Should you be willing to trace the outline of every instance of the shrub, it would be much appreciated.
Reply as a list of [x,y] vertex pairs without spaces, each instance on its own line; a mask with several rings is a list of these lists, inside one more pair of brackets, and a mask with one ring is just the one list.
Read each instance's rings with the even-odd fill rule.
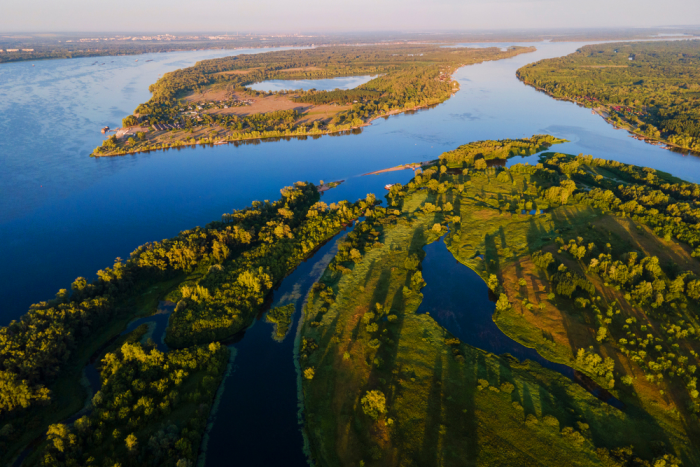
[[373,390],[367,392],[361,400],[362,409],[365,414],[374,420],[378,420],[381,415],[385,413],[386,409],[386,401],[385,396],[380,390]]

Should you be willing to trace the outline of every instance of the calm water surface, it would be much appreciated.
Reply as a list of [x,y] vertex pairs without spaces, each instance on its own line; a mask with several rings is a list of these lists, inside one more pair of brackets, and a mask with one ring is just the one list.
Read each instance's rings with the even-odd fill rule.
[[301,448],[303,441],[297,403],[297,372],[295,368],[293,350],[296,331],[303,304],[310,288],[319,278],[337,251],[337,241],[347,233],[343,232],[333,238],[284,280],[274,293],[273,308],[293,303],[296,309],[289,332],[281,343],[272,339],[273,325],[265,321],[264,315],[260,316],[235,345],[237,354],[231,374],[224,383],[224,391],[210,436],[206,458],[206,466],[232,466],[232,452],[235,453],[235,464],[249,466],[306,466],[306,459]]
[[269,80],[254,84],[248,87],[258,91],[264,91],[303,90],[307,91],[311,89],[322,90],[347,89],[352,89],[366,83],[377,76],[360,76],[342,77],[327,79],[299,80]]
[[442,326],[463,342],[491,353],[499,355],[508,353],[521,361],[530,360],[538,363],[542,366],[555,371],[573,380],[590,392],[616,408],[624,409],[624,405],[588,378],[574,371],[571,367],[549,361],[538,354],[536,350],[526,347],[512,339],[502,332],[492,319],[495,308],[495,302],[491,300],[487,285],[476,272],[459,262],[447,248],[443,238],[424,247],[426,255],[422,262],[422,273],[427,285],[421,291],[424,297],[417,313],[427,313]]
[[[88,158],[88,153],[104,139],[98,130],[103,126],[118,127],[121,119],[149,97],[147,89],[163,73],[192,64],[201,59],[231,55],[231,51],[203,51],[133,57],[107,57],[3,64],[0,68],[0,222],[0,294],[5,301],[0,316],[0,326],[25,313],[31,303],[50,298],[61,288],[66,288],[78,276],[94,278],[96,272],[145,242],[162,239],[218,218],[224,212],[249,205],[252,200],[278,199],[280,188],[299,180],[347,180],[339,187],[324,194],[326,203],[348,198],[353,201],[370,192],[382,196],[384,183],[408,182],[413,172],[403,171],[362,178],[357,175],[403,163],[433,159],[442,152],[471,141],[521,137],[545,132],[570,140],[556,148],[562,152],[588,154],[661,169],[694,182],[700,181],[700,160],[639,142],[616,130],[588,110],[552,99],[515,79],[516,69],[532,61],[569,54],[584,43],[535,43],[539,51],[505,60],[465,67],[454,73],[462,88],[453,98],[433,109],[378,120],[359,134],[235,146],[199,147],[101,159]],[[288,385],[295,385],[290,336],[280,345],[270,339],[271,325],[258,321],[238,344],[237,360],[211,438],[208,464],[226,465],[246,451],[269,457],[271,465],[302,465],[296,452],[288,463],[279,464],[272,451],[282,437],[299,447],[295,392]],[[289,277],[274,296],[280,304],[297,279]],[[327,255],[320,253],[294,273],[309,276],[303,270]],[[268,438],[269,425],[279,422],[282,431]],[[297,289],[297,307],[312,278]],[[495,338],[484,331],[484,342]]]
[[92,58],[31,62],[0,65],[0,193],[0,293],[6,301],[0,315],[0,325],[23,314],[31,303],[50,298],[80,275],[92,279],[97,270],[111,264],[116,256],[125,257],[139,244],[168,237],[218,218],[222,213],[248,205],[254,199],[278,199],[280,187],[299,181],[349,179],[326,196],[356,199],[370,191],[380,195],[386,181],[405,181],[411,172],[398,172],[369,181],[352,176],[402,163],[430,159],[463,143],[484,139],[515,138],[546,132],[571,140],[557,149],[574,154],[584,153],[662,169],[692,181],[700,181],[700,161],[636,141],[588,111],[570,103],[556,101],[516,80],[514,73],[520,66],[539,59],[564,55],[583,45],[574,43],[537,43],[538,51],[509,59],[465,67],[454,73],[462,88],[454,97],[434,109],[377,120],[360,134],[237,146],[199,147],[109,158],[91,159],[88,154],[104,137],[98,132],[103,125],[118,126],[121,118],[149,97],[147,87],[163,73],[204,59],[231,54],[226,50],[144,55],[136,63],[133,57],[101,57],[97,66]]

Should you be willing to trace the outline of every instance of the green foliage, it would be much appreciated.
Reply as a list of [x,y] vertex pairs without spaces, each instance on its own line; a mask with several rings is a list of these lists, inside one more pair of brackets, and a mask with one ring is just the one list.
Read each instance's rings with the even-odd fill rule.
[[374,420],[378,420],[386,411],[386,399],[384,394],[378,390],[372,390],[365,393],[361,400],[362,409],[365,414]]
[[293,303],[291,303],[284,306],[273,308],[266,313],[266,319],[268,322],[275,323],[275,337],[278,339],[283,339],[286,335],[292,322],[292,317],[295,311],[295,307]]
[[[565,142],[564,140],[547,135],[536,135],[528,138],[514,140],[482,141],[474,142],[461,146],[456,149],[440,155],[440,160],[452,167],[475,166],[476,169],[486,169],[486,160],[499,159],[505,159],[518,155],[524,156],[533,154],[549,148],[554,144]],[[497,180],[502,182],[506,182],[511,180],[507,172],[501,172],[498,177],[504,177]]]
[[517,73],[519,78],[555,97],[570,99],[590,107],[606,106],[612,120],[621,125],[626,123],[643,135],[654,138],[663,138],[682,147],[700,150],[700,115],[699,80],[700,48],[695,41],[675,41],[671,42],[615,43],[589,45],[568,56],[540,61],[521,68]]
[[129,127],[138,125],[139,121],[138,118],[133,115],[129,115],[122,120],[122,126],[126,128]]
[[126,343],[117,352],[107,354],[102,363],[101,377],[103,382],[102,389],[94,396],[92,412],[76,421],[73,427],[63,424],[50,425],[47,433],[48,441],[41,454],[41,465],[50,466],[93,465],[95,457],[124,465],[174,465],[184,459],[194,462],[197,451],[191,445],[198,446],[209,414],[209,408],[227,364],[229,353],[226,347],[216,343],[184,350],[162,353],[154,349],[148,351],[139,344]]

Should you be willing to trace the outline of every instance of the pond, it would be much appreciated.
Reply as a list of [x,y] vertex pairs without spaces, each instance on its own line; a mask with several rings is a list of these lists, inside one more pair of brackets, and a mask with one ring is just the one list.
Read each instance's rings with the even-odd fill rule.
[[346,90],[355,88],[370,81],[376,77],[376,75],[359,76],[341,77],[326,79],[288,80],[271,80],[260,82],[249,86],[252,90],[268,92],[272,91],[274,92],[288,90],[302,90],[307,91],[311,89],[322,90],[328,91],[338,89]]
[[424,249],[426,256],[422,262],[422,275],[427,284],[422,290],[423,300],[417,312],[427,313],[441,325],[456,337],[467,344],[498,355],[509,354],[521,361],[528,360],[535,362],[546,368],[553,370],[573,380],[600,399],[617,408],[624,409],[624,404],[612,396],[587,377],[574,371],[571,367],[549,361],[538,354],[536,350],[526,347],[512,339],[502,332],[494,322],[492,316],[495,310],[495,303],[485,282],[476,272],[456,260],[445,244],[444,237],[428,245]]

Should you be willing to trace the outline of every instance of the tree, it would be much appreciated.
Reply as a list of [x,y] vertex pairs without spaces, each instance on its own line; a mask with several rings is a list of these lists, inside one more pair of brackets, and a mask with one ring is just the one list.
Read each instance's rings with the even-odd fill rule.
[[506,295],[504,294],[500,294],[499,298],[496,304],[496,310],[499,311],[505,311],[510,310],[511,306]]
[[386,401],[385,396],[380,390],[373,390],[367,392],[361,400],[361,403],[364,413],[374,420],[378,420],[382,414],[384,414],[386,410]]
[[498,293],[500,290],[500,286],[498,278],[495,274],[491,274],[489,277],[487,284],[488,288],[494,293]]
[[532,254],[532,259],[535,266],[542,270],[547,271],[548,267],[555,261],[551,252],[544,252],[538,251]]
[[127,449],[130,453],[136,453],[138,450],[138,441],[136,436],[132,433],[126,437],[125,442]]
[[125,127],[129,127],[134,126],[139,124],[138,118],[137,118],[133,115],[129,115],[122,120],[122,126]]

